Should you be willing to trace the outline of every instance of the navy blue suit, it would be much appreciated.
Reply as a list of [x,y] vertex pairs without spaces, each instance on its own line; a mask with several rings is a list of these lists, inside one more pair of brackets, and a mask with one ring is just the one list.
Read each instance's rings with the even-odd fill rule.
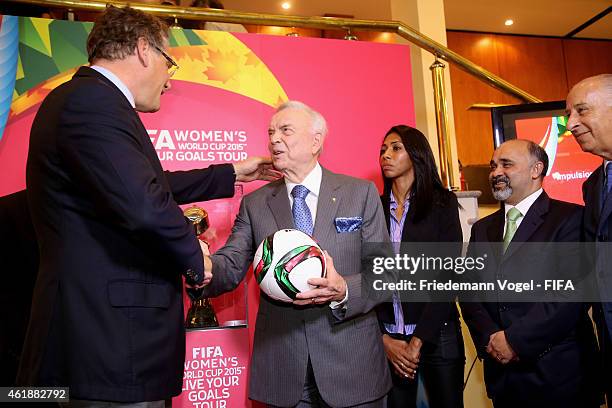
[[39,272],[34,293],[31,316],[17,383],[24,385],[69,386],[71,398],[128,402],[163,400],[181,392],[185,342],[184,337],[181,274],[194,275],[196,282],[203,272],[203,261],[199,245],[178,204],[231,196],[235,179],[232,165],[211,166],[207,169],[172,173],[163,171],[153,146],[138,115],[118,88],[98,72],[82,66],[72,79],[49,94],[40,107],[32,126],[26,175],[29,206],[40,250]]
[[596,249],[594,259],[594,274],[602,302],[594,305],[593,310],[593,316],[598,329],[604,362],[604,372],[609,371],[604,378],[604,385],[609,401],[612,396],[612,376],[608,373],[612,368],[612,301],[612,269],[609,265],[612,265],[612,231],[612,194],[605,194],[604,187],[605,172],[602,165],[593,172],[583,185],[583,196],[585,204],[584,221],[584,240],[588,242],[594,242]]
[[[501,298],[497,301],[485,302],[461,302],[461,308],[479,357],[483,359],[485,381],[488,395],[497,407],[598,407],[600,400],[597,383],[597,346],[592,324],[587,313],[588,305],[578,302],[579,298],[569,302],[535,302],[525,298],[520,302],[509,302]],[[528,243],[577,243],[580,239],[582,209],[578,205],[551,199],[543,191],[525,215],[505,253],[500,253],[505,217],[503,208],[473,224],[468,252],[469,256],[480,256],[478,248],[496,255],[497,259],[489,260],[483,274],[489,282],[506,277],[515,281],[558,279],[565,276],[563,271],[579,274],[582,267],[581,258],[575,253],[564,253],[562,257],[556,252],[538,252]],[[520,360],[503,365],[485,352],[491,334],[504,329],[508,342]]]

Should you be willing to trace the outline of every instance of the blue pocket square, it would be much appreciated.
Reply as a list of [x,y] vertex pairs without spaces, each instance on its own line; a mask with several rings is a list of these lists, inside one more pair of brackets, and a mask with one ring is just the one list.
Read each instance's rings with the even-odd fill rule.
[[359,230],[362,225],[362,217],[339,217],[335,219],[335,226],[338,233],[350,232]]

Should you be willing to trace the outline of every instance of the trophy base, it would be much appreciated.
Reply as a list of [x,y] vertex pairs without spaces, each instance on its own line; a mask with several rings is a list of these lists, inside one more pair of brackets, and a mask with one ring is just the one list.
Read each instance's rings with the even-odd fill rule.
[[210,303],[209,299],[203,298],[191,302],[192,304],[187,314],[185,325],[186,329],[195,329],[218,328],[219,326],[217,318],[211,303]]

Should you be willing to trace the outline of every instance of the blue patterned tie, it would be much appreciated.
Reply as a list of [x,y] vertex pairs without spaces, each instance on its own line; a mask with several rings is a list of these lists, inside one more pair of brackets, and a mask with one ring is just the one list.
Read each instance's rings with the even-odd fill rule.
[[305,186],[297,185],[293,188],[291,193],[294,199],[292,211],[295,227],[299,230],[309,235],[312,235],[313,227],[312,217],[309,209],[305,201],[306,196],[308,195],[309,191]]

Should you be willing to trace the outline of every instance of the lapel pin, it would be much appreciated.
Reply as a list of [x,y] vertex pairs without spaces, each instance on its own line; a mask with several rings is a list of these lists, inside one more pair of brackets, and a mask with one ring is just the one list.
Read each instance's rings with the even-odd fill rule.
[[332,197],[332,202],[336,202],[336,197]]

